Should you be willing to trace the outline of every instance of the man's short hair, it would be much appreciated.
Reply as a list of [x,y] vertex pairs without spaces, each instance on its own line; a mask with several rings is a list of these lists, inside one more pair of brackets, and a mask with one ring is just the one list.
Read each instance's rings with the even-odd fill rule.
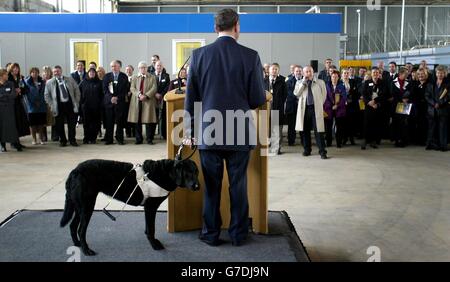
[[222,9],[217,12],[215,16],[215,24],[216,28],[219,32],[224,31],[228,31],[232,29],[238,22],[239,20],[239,16],[235,10],[231,9]]
[[396,62],[395,61],[391,61],[390,63],[389,61],[389,64],[393,64],[393,65],[397,66]]
[[62,67],[60,65],[56,65],[55,64],[54,69],[58,69],[62,70]]
[[83,63],[81,64],[85,65],[85,61],[83,60],[77,60],[76,63],[78,64],[79,63]]
[[155,54],[151,56],[154,57],[158,60],[160,60],[160,59],[159,55]]
[[280,65],[277,63],[275,62],[270,65],[272,68],[272,66],[276,66],[276,67],[280,68]]
[[115,60],[111,61],[110,65],[117,64],[121,67],[122,67],[122,62],[119,60]]
[[93,61],[92,61],[88,64],[91,65],[95,65],[97,68],[97,63]]
[[131,65],[127,65],[127,68],[131,68],[134,72],[134,67]]
[[372,71],[377,70],[375,71],[380,71],[380,69],[378,67],[374,66],[371,68]]

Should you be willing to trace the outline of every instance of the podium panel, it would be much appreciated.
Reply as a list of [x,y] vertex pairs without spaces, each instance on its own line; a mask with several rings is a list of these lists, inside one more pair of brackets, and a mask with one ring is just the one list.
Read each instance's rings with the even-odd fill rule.
[[[266,103],[257,110],[257,122],[256,126],[258,130],[258,144],[251,152],[247,173],[247,184],[249,207],[249,216],[251,220],[253,231],[257,233],[268,233],[268,201],[267,197],[268,175],[267,153],[268,149],[268,141],[264,144],[260,144],[260,140],[268,140],[269,126],[269,117],[270,101],[272,97],[270,93],[266,91]],[[185,189],[178,189],[170,194],[168,200],[168,231],[173,232],[193,230],[202,228],[203,193],[205,188],[204,179],[199,157],[198,151],[190,158],[198,164],[199,172],[200,190],[195,192],[189,191]],[[174,158],[178,150],[179,144],[174,144],[172,136],[174,128],[183,120],[172,121],[172,115],[175,111],[184,109],[184,102],[185,94],[175,94],[175,90],[167,93],[164,98],[167,104],[167,158]],[[222,228],[227,228],[230,221],[230,204],[228,176],[225,165],[224,173],[222,185],[221,204]],[[183,157],[188,157],[192,152],[190,148],[186,147],[183,150]],[[267,115],[259,115],[259,110],[267,110]]]

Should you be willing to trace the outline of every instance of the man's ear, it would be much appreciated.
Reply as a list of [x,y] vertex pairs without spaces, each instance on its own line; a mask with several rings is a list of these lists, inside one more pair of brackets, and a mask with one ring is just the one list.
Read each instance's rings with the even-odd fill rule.
[[238,34],[239,34],[240,30],[240,25],[239,20],[234,27],[234,32]]

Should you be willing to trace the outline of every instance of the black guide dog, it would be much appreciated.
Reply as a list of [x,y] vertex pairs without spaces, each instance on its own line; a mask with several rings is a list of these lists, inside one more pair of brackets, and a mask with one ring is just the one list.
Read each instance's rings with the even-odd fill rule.
[[[70,173],[66,182],[66,196],[64,212],[60,224],[61,228],[66,226],[71,219],[70,232],[74,245],[80,247],[85,255],[91,256],[97,254],[87,246],[86,235],[88,225],[94,210],[97,196],[100,192],[112,197],[119,185],[123,181],[114,198],[125,203],[130,196],[137,183],[136,172],[133,168],[133,164],[124,162],[94,159],[82,162]],[[178,187],[187,188],[193,191],[199,190],[198,169],[194,161],[188,159],[180,161],[165,159],[156,161],[146,160],[142,165],[143,170],[151,181],[168,192],[173,191]],[[144,194],[138,186],[127,204],[135,206],[144,205],[146,228],[146,235],[153,249],[158,251],[165,248],[155,237],[155,218],[158,207],[168,197],[149,197],[144,201]]]

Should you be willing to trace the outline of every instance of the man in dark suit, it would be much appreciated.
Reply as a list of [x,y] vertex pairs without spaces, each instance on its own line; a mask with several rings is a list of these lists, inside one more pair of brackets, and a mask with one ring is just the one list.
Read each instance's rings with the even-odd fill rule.
[[[293,94],[294,89],[296,84],[298,80],[302,80],[303,76],[302,75],[302,67],[297,65],[294,69],[293,75],[288,79],[286,83],[287,89],[287,95],[285,111],[286,119],[288,127],[288,146],[295,146],[296,133],[295,128],[298,105],[299,98]],[[301,131],[300,133],[300,140],[302,141]]]
[[163,99],[169,88],[170,84],[170,75],[165,72],[161,61],[157,61],[155,64],[155,70],[154,75],[156,76],[157,88],[157,92],[155,96],[158,102],[157,110],[159,118],[158,117],[160,135],[166,140],[166,103]]
[[324,61],[324,64],[325,68],[319,73],[318,78],[325,81],[328,81],[329,73],[329,69],[332,65],[332,59],[328,58]]
[[[271,126],[270,153],[280,155],[282,154],[281,148],[283,139],[282,137],[283,125],[285,121],[285,106],[287,95],[287,90],[286,81],[285,77],[279,74],[280,67],[278,63],[272,63],[269,69],[269,77],[264,79],[265,86],[265,90],[268,91],[272,94],[271,109],[273,111],[278,111],[278,127],[275,126]],[[274,117],[273,113],[270,117],[271,123]]]
[[367,71],[367,68],[365,67],[360,67],[358,71],[358,75],[354,77],[355,82],[358,89],[360,87],[364,80],[364,77]]
[[[228,231],[233,245],[239,247],[247,238],[249,226],[248,215],[249,211],[247,193],[247,168],[251,149],[257,144],[251,134],[256,134],[255,124],[248,118],[235,118],[227,122],[226,115],[227,111],[243,111],[244,113],[265,103],[265,96],[262,67],[258,53],[237,43],[240,29],[238,13],[231,9],[225,9],[219,11],[215,16],[215,29],[220,37],[213,43],[193,51],[188,77],[185,105],[185,109],[190,115],[190,124],[186,127],[187,138],[193,136],[197,138],[200,157],[205,183],[205,190],[203,212],[203,227],[199,238],[208,245],[216,246],[223,242],[219,238],[221,228],[220,201],[224,164],[225,159],[230,184],[231,220]],[[194,126],[194,102],[201,102],[202,115],[220,112],[223,118],[221,132],[215,132],[213,137],[206,134],[197,135],[200,125],[205,133],[205,128],[215,125],[211,122],[204,121]],[[243,130],[237,129],[243,126]]]
[[[157,61],[160,61],[160,59],[159,55],[155,54],[151,57],[151,60],[152,62],[148,68],[148,71],[149,73],[154,75],[155,73],[155,65]],[[164,73],[166,73],[166,69],[164,67],[162,71]]]
[[384,69],[384,61],[379,61],[377,64],[377,68],[378,68],[382,78],[385,82],[385,84],[388,83],[390,75],[389,72]]
[[125,100],[130,88],[128,78],[126,74],[120,71],[121,65],[117,60],[111,61],[111,72],[106,74],[103,80],[104,99],[105,115],[105,124],[106,128],[105,139],[105,144],[108,145],[113,144],[113,139],[114,123],[116,123],[116,134],[115,138],[119,145],[124,145],[124,135],[123,131],[127,118],[126,114],[127,112],[127,105]]
[[397,66],[396,62],[392,61],[389,64],[389,74],[388,80],[387,82],[389,86],[398,76],[397,70]]
[[443,65],[438,65],[435,70],[436,76],[436,80],[428,83],[425,93],[425,97],[428,107],[428,123],[427,150],[440,150],[444,152],[448,150],[447,122],[448,122],[450,94],[450,82],[446,80],[447,72]]
[[288,76],[286,78],[286,82],[292,77],[294,76],[294,69],[298,66],[295,64],[291,64],[290,67],[290,72]]
[[[85,64],[83,60],[78,60],[76,64],[76,71],[72,72],[71,75],[71,76],[75,81],[79,87],[81,93],[81,82],[86,79],[86,74],[87,76],[85,69]],[[77,115],[77,119],[79,122],[83,122],[82,120],[83,112],[82,114],[82,110],[80,107],[79,112]]]
[[75,71],[71,73],[71,77],[75,80],[78,85],[80,85],[81,82],[86,79],[86,73],[85,68],[84,61],[78,60],[76,66],[76,71]]

